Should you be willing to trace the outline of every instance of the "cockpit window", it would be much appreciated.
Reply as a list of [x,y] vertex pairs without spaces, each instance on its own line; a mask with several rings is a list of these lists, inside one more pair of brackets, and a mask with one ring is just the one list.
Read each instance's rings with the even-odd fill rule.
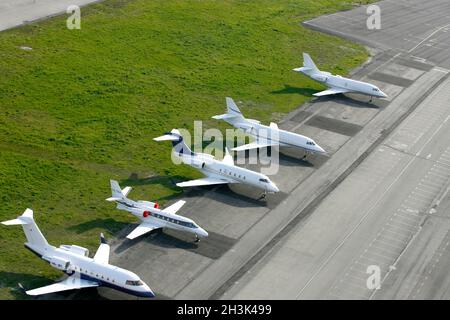
[[261,179],[258,180],[265,183],[269,183],[268,179],[261,178]]
[[373,92],[374,91],[378,92],[379,90],[377,88],[373,88]]
[[306,141],[308,142],[305,144],[310,145],[314,146],[315,144],[315,143],[311,141]]
[[140,286],[144,284],[143,283],[141,280],[133,281],[135,280],[127,280],[126,283],[126,285],[136,286]]

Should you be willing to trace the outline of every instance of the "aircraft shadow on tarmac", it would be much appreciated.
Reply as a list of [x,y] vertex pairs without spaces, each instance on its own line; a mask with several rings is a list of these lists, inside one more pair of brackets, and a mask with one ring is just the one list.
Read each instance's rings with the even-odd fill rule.
[[157,229],[150,232],[144,235],[132,240],[126,238],[126,234],[127,234],[136,227],[139,225],[137,224],[132,224],[121,233],[118,238],[120,239],[121,243],[115,248],[114,253],[120,253],[125,251],[144,241],[152,244],[166,248],[193,249],[197,248],[198,244],[193,242],[194,237],[188,241],[168,234],[161,229]]
[[[283,147],[279,147],[278,153],[279,157],[278,161],[280,165],[284,166],[297,167],[309,167],[317,169],[326,162],[330,157],[326,155],[314,154],[308,154],[303,150],[296,148]],[[273,152],[275,152],[274,148],[266,147],[264,151],[266,155],[271,156]],[[245,153],[245,159],[249,159],[250,155],[249,151],[240,151]],[[258,165],[252,165],[255,166],[249,169],[259,171]]]
[[319,92],[320,90],[315,89],[311,88],[304,88],[294,87],[290,85],[286,84],[284,84],[284,88],[282,89],[271,91],[272,94],[300,94],[306,96],[311,96],[315,93]]
[[147,234],[133,240],[126,239],[124,235],[138,225],[131,225],[119,238],[121,242],[114,250],[114,252],[119,254],[139,244],[145,243],[158,247],[171,249],[174,248],[186,250],[205,256],[212,259],[218,259],[235,244],[236,240],[210,231],[208,238],[203,239],[199,242],[194,242],[194,237],[190,234],[168,229],[161,229],[155,230]]
[[81,223],[80,224],[69,227],[69,230],[73,231],[79,234],[80,234],[93,229],[107,229],[111,232],[114,233],[118,231],[123,229],[124,227],[128,225],[128,223],[124,222],[116,221],[116,220],[112,218],[108,218],[102,219],[97,218],[97,219]]
[[329,102],[333,102],[345,105],[351,107],[356,108],[379,109],[386,107],[390,103],[386,100],[379,99],[374,97],[372,102],[370,102],[370,97],[362,95],[344,94],[339,94],[317,97],[310,102],[313,104],[318,103]]

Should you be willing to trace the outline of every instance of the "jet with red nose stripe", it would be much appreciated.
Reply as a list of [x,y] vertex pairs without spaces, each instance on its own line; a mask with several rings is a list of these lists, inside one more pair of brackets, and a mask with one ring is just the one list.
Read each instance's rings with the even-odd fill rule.
[[131,187],[121,188],[117,181],[113,180],[110,180],[112,193],[112,197],[105,199],[108,201],[117,203],[117,209],[130,212],[141,220],[141,224],[132,231],[127,237],[128,239],[132,240],[153,230],[158,229],[166,228],[193,233],[196,237],[196,242],[198,242],[200,237],[204,238],[208,236],[208,233],[191,219],[177,214],[176,213],[185,203],[185,201],[181,200],[166,208],[162,209],[159,206],[157,202],[143,201],[135,201],[127,198],[128,193],[131,191]]

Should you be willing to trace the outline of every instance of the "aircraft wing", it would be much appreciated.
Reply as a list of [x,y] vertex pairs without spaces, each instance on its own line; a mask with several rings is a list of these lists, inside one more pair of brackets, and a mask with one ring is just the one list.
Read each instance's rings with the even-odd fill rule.
[[157,226],[150,223],[142,223],[134,229],[131,233],[127,235],[127,239],[128,239],[132,240],[149,232],[155,229],[161,228],[159,227],[161,226]]
[[346,93],[351,91],[343,88],[330,88],[330,89],[313,94],[315,96],[319,96],[317,97],[323,96],[337,94],[342,93]]
[[179,200],[174,204],[162,210],[165,212],[172,214],[176,214],[176,212],[187,202],[183,200]]
[[182,187],[202,186],[211,185],[226,184],[231,183],[235,183],[237,182],[231,179],[228,180],[223,177],[218,177],[210,176],[212,177],[207,177],[188,181],[176,184],[177,186]]
[[271,146],[275,146],[279,145],[279,144],[275,142],[265,141],[254,141],[254,142],[244,145],[231,149],[234,151],[240,151],[254,149],[267,147]]
[[39,295],[58,292],[69,290],[85,288],[92,287],[98,287],[99,283],[92,281],[85,280],[80,278],[78,273],[74,275],[69,277],[62,281],[57,283],[32,290],[26,291],[26,294],[34,296]]
[[101,235],[101,243],[96,253],[93,258],[94,260],[95,261],[104,264],[109,264],[110,247],[107,243],[102,233]]

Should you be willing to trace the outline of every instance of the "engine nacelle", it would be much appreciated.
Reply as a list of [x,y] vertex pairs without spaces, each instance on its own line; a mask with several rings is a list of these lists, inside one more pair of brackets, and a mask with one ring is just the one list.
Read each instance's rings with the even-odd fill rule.
[[185,160],[184,162],[194,167],[199,169],[203,169],[206,165],[206,161],[199,159],[193,158],[188,159],[190,160]]
[[329,77],[327,77],[323,75],[312,75],[311,77],[315,80],[321,82],[326,82],[328,78]]
[[51,266],[63,271],[67,271],[70,267],[70,261],[62,258],[57,257],[53,257],[48,260]]
[[75,245],[61,245],[60,248],[73,253],[84,256],[88,257],[89,255],[89,250],[86,248]]

